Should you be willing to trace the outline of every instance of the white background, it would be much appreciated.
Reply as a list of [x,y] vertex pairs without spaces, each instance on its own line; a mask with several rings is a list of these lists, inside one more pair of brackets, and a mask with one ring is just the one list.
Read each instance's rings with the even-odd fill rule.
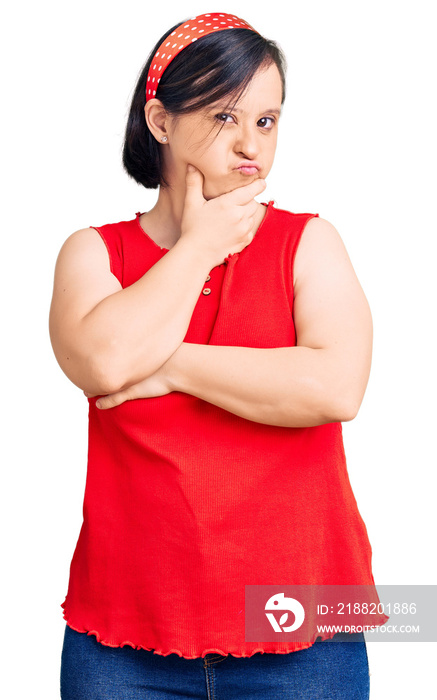
[[[9,698],[58,698],[59,667],[64,625],[60,605],[66,593],[70,561],[79,532],[86,465],[87,403],[81,392],[66,379],[55,360],[48,337],[48,317],[55,261],[63,241],[76,229],[126,219],[153,206],[157,192],[147,191],[128,178],[121,166],[122,139],[129,103],[140,70],[156,40],[175,22],[212,10],[238,14],[282,46],[289,62],[288,94],[281,122],[277,158],[261,201],[275,200],[278,206],[296,212],[315,212],[335,225],[344,241],[371,306],[374,322],[374,352],[371,379],[358,418],[343,426],[350,479],[373,549],[373,571],[376,584],[435,584],[435,298],[436,176],[435,35],[431,2],[316,0],[289,4],[238,0],[227,2],[150,3],[127,0],[121,3],[77,0],[72,4],[43,0],[37,3],[20,2],[3,14],[2,205],[3,397],[2,574],[2,659],[8,661],[0,679],[0,691]],[[436,643],[368,643],[372,700],[424,698],[433,694]]]

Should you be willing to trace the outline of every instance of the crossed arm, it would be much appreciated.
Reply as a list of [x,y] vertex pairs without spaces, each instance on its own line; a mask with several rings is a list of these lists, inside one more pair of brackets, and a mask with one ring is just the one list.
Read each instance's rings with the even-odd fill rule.
[[361,404],[369,377],[372,347],[372,322],[369,307],[340,237],[335,228],[324,219],[314,218],[308,222],[297,250],[294,267],[294,318],[298,344],[293,347],[266,349],[192,344],[176,341],[165,359],[157,362],[156,368],[123,379],[114,390],[99,391],[99,386],[88,390],[89,384],[83,383],[87,396],[100,396],[98,403],[104,409],[109,409],[127,400],[160,396],[175,390],[188,393],[249,420],[278,426],[303,427],[353,419]]

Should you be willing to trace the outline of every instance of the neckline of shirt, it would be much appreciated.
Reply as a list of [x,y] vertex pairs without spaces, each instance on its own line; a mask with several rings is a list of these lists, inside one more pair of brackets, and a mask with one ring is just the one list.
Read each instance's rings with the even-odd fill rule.
[[[136,212],[135,216],[137,216],[135,220],[139,228],[146,238],[159,250],[163,252],[169,252],[170,249],[163,247],[159,246],[151,237],[145,230],[142,226],[140,221],[140,217],[144,212]],[[257,230],[257,234],[263,226],[265,221],[266,220],[273,205],[274,200],[270,200],[268,203],[264,202],[260,203],[267,207],[265,214]]]

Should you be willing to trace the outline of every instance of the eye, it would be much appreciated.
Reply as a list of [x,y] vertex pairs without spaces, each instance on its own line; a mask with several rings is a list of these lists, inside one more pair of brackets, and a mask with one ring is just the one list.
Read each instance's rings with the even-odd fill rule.
[[[274,125],[276,120],[274,118],[268,117],[262,117],[258,122],[259,125],[263,127],[268,127],[268,129],[271,129]],[[271,122],[271,124],[266,124],[266,122]],[[262,123],[263,121],[263,125]]]
[[215,119],[223,123],[227,123],[228,117],[231,121],[233,119],[232,116],[232,115],[226,113],[223,113],[215,115]]

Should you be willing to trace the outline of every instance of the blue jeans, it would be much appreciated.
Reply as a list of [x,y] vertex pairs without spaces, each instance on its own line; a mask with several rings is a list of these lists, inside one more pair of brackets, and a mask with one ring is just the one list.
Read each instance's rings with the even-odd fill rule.
[[136,650],[131,647],[113,648],[98,643],[95,636],[77,632],[66,626],[61,667],[61,700],[174,700],[184,698],[194,700],[369,700],[369,671],[366,644],[363,633],[348,634],[348,639],[354,637],[356,641],[343,641],[347,633],[338,633],[330,640],[322,641],[318,639],[310,648],[284,654],[256,653],[251,657],[241,658],[210,653],[205,658],[185,659],[174,653],[164,656],[145,650]]

